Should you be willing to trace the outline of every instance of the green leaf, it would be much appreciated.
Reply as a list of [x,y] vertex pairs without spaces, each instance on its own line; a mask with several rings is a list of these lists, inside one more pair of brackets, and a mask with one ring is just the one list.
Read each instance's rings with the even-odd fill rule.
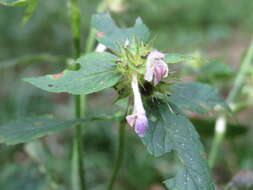
[[234,73],[233,72],[231,68],[228,65],[220,63],[221,62],[215,61],[211,61],[213,62],[209,62],[203,65],[198,72],[198,76],[199,80],[204,81],[216,81],[221,82],[219,81],[227,79],[231,77],[232,77]]
[[13,121],[7,124],[0,127],[0,143],[4,143],[8,145],[11,145],[21,143],[28,142],[48,134],[52,134],[60,131],[64,129],[73,127],[78,122],[75,120],[69,120],[69,121],[46,118],[35,117],[37,118],[24,118]]
[[118,50],[118,45],[120,44],[124,44],[126,40],[130,41],[136,39],[140,41],[146,42],[149,38],[149,31],[145,24],[144,25],[142,21],[139,17],[137,19],[134,26],[130,28],[123,28],[125,29],[118,28],[109,14],[97,14],[92,17],[92,26],[96,31],[96,37],[99,42],[105,45],[105,46],[114,50]]
[[73,94],[88,94],[99,91],[112,86],[116,84],[120,78],[121,74],[116,71],[116,58],[114,55],[107,53],[102,53],[94,52],[81,57],[76,61],[77,65],[75,66],[81,67],[76,70],[65,70],[61,73],[52,75],[46,75],[41,77],[29,78],[25,78],[24,81],[28,82],[37,87],[47,91],[56,93],[63,92],[67,92]]
[[212,110],[217,106],[219,106],[228,110],[229,110],[228,106],[220,97],[216,89],[215,89],[209,85],[201,83],[195,82],[189,82],[187,83],[179,83],[172,85],[170,89],[172,93],[167,97],[168,101],[176,105],[181,109],[184,109],[196,112],[201,114],[206,113]]
[[205,64],[201,68],[200,72],[204,72],[203,73],[213,77],[216,76],[216,77],[221,76],[221,77],[224,76],[229,76],[233,74],[233,70],[228,66],[230,65],[223,64],[218,61],[211,61],[213,62],[209,62]]
[[0,4],[7,6],[11,6],[22,5],[28,2],[30,0],[0,0]]
[[171,63],[172,64],[188,60],[194,59],[194,57],[188,55],[178,54],[166,54],[165,57],[164,61],[167,63]]
[[4,143],[8,145],[12,145],[31,141],[37,138],[39,138],[49,134],[53,134],[61,131],[65,129],[74,127],[77,124],[84,122],[99,120],[116,120],[118,121],[121,116],[119,117],[103,116],[98,116],[94,117],[89,117],[82,119],[76,120],[78,119],[72,120],[62,120],[45,117],[38,117],[22,118],[18,119],[0,127],[0,143]]
[[213,190],[215,189],[206,160],[204,157],[205,153],[204,151],[198,135],[194,127],[191,123],[181,111],[173,104],[169,105],[162,102],[150,102],[147,110],[148,112],[148,117],[151,118],[149,122],[149,126],[145,135],[142,140],[145,145],[150,153],[155,156],[160,156],[172,150],[176,152],[179,159],[181,163],[181,167],[174,178],[165,181],[166,186],[171,190]]

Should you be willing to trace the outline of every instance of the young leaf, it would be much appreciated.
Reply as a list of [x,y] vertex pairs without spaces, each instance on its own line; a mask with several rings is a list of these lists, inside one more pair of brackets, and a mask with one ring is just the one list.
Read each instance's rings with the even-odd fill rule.
[[193,59],[193,57],[188,55],[178,54],[166,54],[165,57],[164,61],[167,63],[171,63],[172,64],[180,62],[191,59]]
[[212,110],[217,106],[224,108],[229,110],[228,106],[220,97],[216,89],[215,89],[209,85],[201,83],[195,82],[189,82],[187,83],[178,83],[171,86],[171,93],[169,97],[168,96],[168,101],[176,105],[181,109],[184,109],[196,112],[202,114]]
[[28,82],[37,87],[47,91],[56,93],[63,92],[67,92],[73,94],[88,94],[99,91],[112,86],[116,84],[120,78],[120,74],[116,70],[116,58],[114,55],[107,53],[100,53],[96,52],[92,53],[86,55],[79,58],[76,62],[78,67],[81,67],[74,71],[72,70],[65,70],[61,73],[57,74],[49,75],[33,78],[25,78],[24,81]]
[[204,154],[203,148],[198,135],[190,121],[186,117],[177,107],[173,105],[169,105],[162,102],[149,103],[148,114],[149,118],[154,118],[149,121],[149,127],[142,140],[145,145],[150,153],[155,156],[160,156],[172,150],[176,152],[178,157],[181,162],[181,169],[177,173],[177,175],[173,178],[165,181],[166,186],[171,190],[215,190],[207,163],[204,157],[205,153]]
[[29,1],[27,0],[0,0],[0,5],[3,4],[1,5],[10,6],[23,5],[25,3]]
[[145,42],[149,39],[149,31],[145,24],[144,25],[142,21],[139,17],[136,21],[134,26],[130,28],[123,28],[125,29],[118,28],[109,14],[97,14],[92,17],[92,26],[96,31],[96,37],[99,42],[103,44],[107,47],[112,49],[113,50],[118,50],[118,44],[120,43],[124,44],[126,40],[130,41],[134,39]]

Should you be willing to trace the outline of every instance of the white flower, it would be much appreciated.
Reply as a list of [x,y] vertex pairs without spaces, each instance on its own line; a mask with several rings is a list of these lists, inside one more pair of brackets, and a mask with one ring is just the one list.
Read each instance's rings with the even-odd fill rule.
[[132,76],[132,82],[131,84],[134,96],[134,106],[133,113],[130,115],[126,116],[126,119],[129,125],[135,128],[135,132],[141,137],[143,137],[145,133],[145,131],[148,126],[148,120],[146,116],[142,101],[141,96],[138,85],[137,75],[134,73]]
[[144,78],[146,80],[150,82],[154,81],[154,85],[157,85],[161,79],[167,77],[168,75],[168,70],[169,72],[168,66],[163,60],[165,56],[164,54],[156,50],[154,50],[148,55],[146,65],[146,72]]

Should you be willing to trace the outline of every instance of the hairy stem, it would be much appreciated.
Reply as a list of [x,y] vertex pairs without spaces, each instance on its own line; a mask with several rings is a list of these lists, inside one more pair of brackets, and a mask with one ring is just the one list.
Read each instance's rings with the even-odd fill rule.
[[[252,40],[249,48],[244,59],[243,60],[241,64],[240,69],[236,77],[234,85],[230,92],[226,101],[230,105],[234,103],[236,99],[239,94],[244,83],[245,77],[247,73],[250,68],[250,66],[253,56],[253,40]],[[220,115],[216,121],[215,130],[215,134],[211,149],[210,154],[208,161],[210,167],[213,168],[219,152],[219,150],[225,137],[226,127],[227,127],[226,122],[227,124],[226,118],[224,115]]]
[[126,124],[125,119],[124,117],[120,123],[119,130],[119,136],[118,140],[119,142],[117,155],[116,162],[114,166],[113,172],[108,186],[107,190],[112,190],[113,188],[113,186],[116,180],[117,176],[122,164],[124,155],[125,141],[125,126]]
[[[85,177],[84,162],[83,145],[82,128],[81,124],[77,124],[75,128],[75,133],[73,146],[72,161],[72,171],[71,175],[72,189],[75,190],[85,190]],[[75,59],[76,58],[80,57],[81,51],[81,27],[80,16],[79,1],[77,0],[72,0],[70,1],[71,5],[70,7],[71,15],[71,19],[72,37],[75,55]],[[85,101],[86,99],[84,95],[77,95],[73,98],[75,98],[75,117],[78,119],[84,117],[85,113]]]

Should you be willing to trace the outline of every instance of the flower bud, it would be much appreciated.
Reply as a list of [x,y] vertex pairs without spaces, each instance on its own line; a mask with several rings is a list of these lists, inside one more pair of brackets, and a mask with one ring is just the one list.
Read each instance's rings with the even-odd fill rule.
[[169,72],[168,66],[163,60],[165,56],[164,54],[156,50],[155,50],[151,52],[150,53],[147,58],[146,67],[146,72],[144,78],[146,80],[150,82],[154,81],[154,85],[157,85],[163,77],[164,78],[168,76],[168,70]]

